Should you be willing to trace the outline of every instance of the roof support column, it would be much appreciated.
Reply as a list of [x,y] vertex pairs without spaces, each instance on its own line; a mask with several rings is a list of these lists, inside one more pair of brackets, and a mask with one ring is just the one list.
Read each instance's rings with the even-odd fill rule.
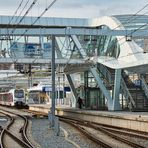
[[106,88],[102,82],[102,81],[97,72],[97,70],[94,66],[93,68],[90,68],[90,70],[94,77],[99,86],[99,87],[103,93],[107,100],[107,102],[108,110],[112,110],[112,100],[111,96],[109,92]]
[[40,52],[43,53],[44,49],[44,37],[43,36],[39,36],[39,40],[40,44],[41,48],[40,46],[41,50]]
[[72,103],[72,107],[76,107],[76,104],[78,96],[75,88],[74,85],[73,81],[70,75],[71,74],[66,74],[67,79],[68,81],[73,94],[73,98],[74,97],[71,101]]
[[77,48],[82,57],[82,58],[86,58],[87,56],[86,52],[85,52],[80,43],[76,35],[71,35],[71,37]]
[[62,59],[63,57],[62,58],[62,53],[60,49],[60,44],[59,46],[57,39],[59,38],[57,37],[55,38],[56,46],[56,50],[57,58],[58,58]]
[[115,72],[115,76],[114,87],[113,102],[112,110],[121,110],[121,107],[119,101],[119,96],[120,98],[119,94],[120,96],[120,90],[121,76],[121,69],[116,69]]

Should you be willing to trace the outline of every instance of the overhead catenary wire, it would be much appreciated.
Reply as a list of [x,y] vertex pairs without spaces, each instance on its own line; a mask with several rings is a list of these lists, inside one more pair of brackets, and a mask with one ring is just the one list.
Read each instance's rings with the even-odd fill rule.
[[[46,8],[40,15],[41,16],[38,16],[36,20],[31,24],[31,26],[35,24],[44,14],[56,1],[57,0],[55,0],[47,7]],[[148,4],[146,5],[135,14],[132,16],[134,16],[140,12],[145,8],[148,6]],[[26,29],[22,35],[21,36],[25,35],[29,29],[30,28]],[[22,18],[20,21],[21,23]],[[19,40],[18,38],[17,42]],[[21,37],[20,36],[20,38],[21,38]]]
[[[143,10],[148,7],[148,4],[147,4],[139,10],[128,19],[126,21],[112,29],[113,30],[108,31],[108,33],[109,33],[120,27],[121,27],[121,25],[125,24],[129,24],[130,23],[136,19],[141,17],[147,14],[148,12],[146,12],[141,15],[136,15]],[[130,31],[132,32],[126,35],[127,36],[132,36],[132,34],[144,27],[148,25],[148,23],[144,23],[146,24],[142,25],[138,28],[132,31]],[[132,53],[129,55],[120,56],[118,59],[122,59],[122,58],[130,56],[135,54],[144,53],[142,52],[138,52],[140,51]],[[107,59],[109,60],[105,59],[105,62],[102,63],[104,63],[109,61],[113,61],[116,59]],[[124,45],[127,41],[125,40],[124,42],[120,44],[120,46]],[[118,42],[126,38],[124,37],[123,37],[119,39]]]
[[[130,31],[132,32],[126,35],[127,36],[133,37],[132,36],[132,34],[136,32],[142,28],[148,25],[148,23],[144,23],[146,24],[142,25],[138,28],[132,31]],[[119,45],[121,46],[127,42],[126,39],[124,42]],[[118,42],[126,38],[124,37],[123,37],[119,39]]]
[[18,24],[20,24],[23,20],[25,17],[33,7],[36,3],[37,1],[38,0],[33,0],[33,2],[32,3],[23,16],[20,20]]
[[[17,26],[18,25],[20,24],[18,23],[17,24],[18,21],[18,20],[21,16],[24,10],[27,6],[29,2],[29,0],[27,0],[25,4],[24,5],[24,6],[17,17],[16,18],[14,22],[15,22],[17,23],[14,27],[12,31],[10,32],[13,33],[14,33],[15,30]],[[8,34],[9,34],[9,33],[8,32]],[[16,38],[16,37],[15,36],[15,38]]]
[[28,4],[29,2],[29,0],[27,0],[24,6],[20,12],[18,16],[18,18],[17,16],[14,22],[18,22],[19,17],[21,16],[24,10]]
[[[23,35],[22,33],[22,36],[25,35],[28,30],[28,28],[24,33]],[[31,25],[33,25],[39,20],[35,20],[35,22]],[[42,14],[36,19],[38,19],[44,14]],[[45,10],[47,9],[43,10],[46,12]],[[53,2],[54,2],[54,1],[53,0]],[[43,13],[44,13],[44,12],[43,11]]]
[[[124,24],[126,24],[130,23],[136,19],[141,17],[142,16],[146,15],[148,12],[145,12],[145,13],[141,15],[137,15],[138,13],[142,11],[146,8],[148,7],[148,4],[145,5],[139,10],[134,14],[129,17],[131,18],[129,18],[121,24],[117,26],[111,30],[107,31],[107,33],[109,33],[115,30],[120,27]],[[126,34],[128,35],[126,36],[131,35],[131,33],[133,33],[144,27],[144,26],[148,24],[147,22],[146,24],[142,25],[138,28],[134,30],[134,31],[129,34]],[[118,42],[123,39],[125,39],[125,37],[124,37],[120,39],[119,38]],[[111,61],[115,59],[110,59],[107,61]],[[125,42],[126,43],[126,41],[122,43],[122,46]],[[119,58],[125,57],[126,56],[123,56]],[[139,52],[134,52],[137,53],[141,53]]]
[[[17,23],[14,27],[14,28],[11,33],[13,34],[15,30],[17,25],[18,25],[22,22],[25,17],[29,12],[35,4],[37,1],[38,0],[33,0],[33,1],[25,13],[20,20],[19,23]],[[29,1],[30,0],[28,0],[23,8],[21,12],[24,10],[27,5]],[[21,4],[20,2],[19,6],[16,11],[18,11],[18,8],[20,8],[22,4],[23,1],[21,1]],[[10,57],[15,64],[16,60],[13,60],[13,59],[9,53],[8,53]],[[10,45],[10,48],[6,50],[8,50],[11,49],[13,46],[14,45]],[[7,28],[8,35],[10,36],[8,30]],[[13,19],[15,17],[14,15]],[[20,16],[16,17],[19,18],[19,17]],[[9,23],[9,25],[10,25],[10,24]]]
[[[148,4],[144,5],[140,10],[138,10],[135,14],[131,15],[132,16],[121,24],[117,26],[111,30],[106,33],[109,33],[115,30],[120,27],[122,26],[120,25],[123,25],[128,24],[132,22],[138,18],[139,18],[147,14],[148,14],[148,12],[146,12],[141,15],[136,15],[139,13],[144,10],[144,9],[148,7]],[[142,25],[141,26],[130,33],[125,36],[130,36],[128,35],[132,36],[132,34],[144,27],[144,26],[148,24],[147,22],[146,24]],[[126,38],[124,36],[122,39],[121,37],[118,41],[118,42]],[[125,41],[121,44],[119,45],[121,46],[125,43],[127,42]]]
[[[49,11],[47,10],[53,6],[53,4],[58,0],[53,0],[55,1],[51,1],[53,2],[49,4],[48,7],[46,7],[44,11],[36,18],[32,24],[29,25],[32,26],[45,14],[45,12]],[[25,35],[28,31],[30,28],[28,28],[21,34],[23,35],[19,35],[21,36],[17,39],[17,41],[21,39],[21,37]],[[33,0],[36,1],[38,0]]]
[[[58,0],[54,0],[53,2],[48,5],[48,7],[46,7],[44,11],[39,15],[41,16],[38,16],[36,20],[31,24],[31,26],[35,24],[45,13],[50,7],[51,9],[51,6]],[[27,28],[23,33],[15,42],[19,41],[21,38],[23,36],[27,33],[30,28]],[[35,57],[35,59],[34,62],[36,59]],[[10,46],[10,48],[11,48],[11,47]]]
[[18,11],[22,5],[22,4],[24,0],[21,0],[20,4],[19,5],[11,18],[8,24],[12,24],[11,23],[13,19],[16,15],[18,12]]
[[[49,6],[45,8],[45,9],[37,18],[31,25],[32,26],[39,20],[50,7],[58,0],[54,0],[53,2],[48,5]],[[25,35],[30,28],[26,29],[22,35],[17,39],[17,41],[23,36]],[[38,57],[34,59],[33,64],[37,59]]]
[[15,30],[17,26],[17,25],[21,24],[24,19],[26,16],[30,11],[36,3],[38,0],[33,0],[33,1],[27,10],[24,14],[19,21],[15,26],[15,27],[12,31],[13,34]]
[[[24,0],[21,0],[21,1],[18,6],[10,20],[7,26],[7,32],[10,39],[10,37],[8,30],[8,26],[10,25],[14,18],[17,14],[22,5]],[[13,62],[13,59],[9,53],[10,52],[7,52],[10,57],[12,60]],[[8,40],[7,42],[7,47],[8,45]],[[10,41],[11,41],[12,40],[10,40]]]
[[145,5],[139,10],[128,18],[128,19],[123,22],[121,22],[123,23],[117,26],[108,32],[111,32],[122,26],[124,23],[124,25],[130,23],[136,19],[148,13],[148,12],[145,13],[139,16],[140,15],[136,15],[139,13],[144,10],[144,9],[148,7],[148,4]]
[[[45,10],[37,17],[31,25],[32,26],[46,13],[49,9],[50,8],[52,7],[57,0],[53,0],[48,6],[46,6]],[[21,37],[25,35],[28,31],[30,28],[27,28],[24,32],[17,40],[17,42],[20,38],[21,40]],[[37,59],[36,57],[33,62],[34,63]]]
[[[21,7],[23,3],[24,0],[21,0],[21,1],[14,13],[9,22],[7,25],[7,33],[9,34],[8,29],[8,27],[11,23],[18,12],[18,11]],[[7,35],[9,36],[11,35]],[[15,22],[15,21],[14,20],[14,22]]]
[[31,26],[35,24],[46,12],[47,11],[49,10],[49,7],[50,9],[57,0],[55,0],[51,2],[48,6],[48,7],[45,8],[45,9],[37,18],[31,25]]
[[[134,14],[130,16],[131,17],[126,20],[127,21],[121,22],[123,23],[117,26],[111,30],[107,31],[107,33],[110,33],[123,25],[128,24],[132,22],[138,18],[139,18],[147,14],[148,14],[148,12],[146,12],[141,15],[136,15],[143,10],[148,7],[148,4],[145,5],[139,10]],[[125,36],[131,35],[130,36],[135,32],[139,30],[143,27],[146,25],[147,25],[147,23],[143,25],[142,26],[141,28],[141,26],[130,33]],[[122,40],[122,39],[126,39],[125,38],[124,36],[123,38],[119,39],[118,42]],[[124,44],[125,42],[126,44],[126,41],[121,44],[120,45],[120,46]]]

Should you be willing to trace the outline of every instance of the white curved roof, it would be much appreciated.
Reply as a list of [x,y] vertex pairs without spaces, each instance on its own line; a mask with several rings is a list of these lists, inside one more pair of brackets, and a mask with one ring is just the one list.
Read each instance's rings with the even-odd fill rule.
[[[103,64],[109,67],[114,69],[125,68],[133,67],[138,66],[144,65],[148,64],[148,53],[144,53],[144,50],[133,41],[135,40],[130,41],[126,41],[126,37],[124,36],[117,36],[117,39],[120,46],[120,54],[118,58],[117,59],[110,57],[103,56],[93,60],[95,60],[95,61]],[[141,26],[147,23],[148,23],[148,16],[137,16],[137,19],[133,20],[133,23],[125,23],[126,21],[124,20],[131,21],[129,20],[130,16],[132,19],[132,16],[128,15],[124,16],[107,17],[103,17],[95,20],[94,24],[99,26],[103,25],[107,26],[111,29],[118,29],[116,30],[125,29],[126,31],[127,27],[129,29],[133,28],[130,26],[134,26],[135,29],[138,29],[140,25]],[[143,27],[142,29],[148,29],[148,24]]]

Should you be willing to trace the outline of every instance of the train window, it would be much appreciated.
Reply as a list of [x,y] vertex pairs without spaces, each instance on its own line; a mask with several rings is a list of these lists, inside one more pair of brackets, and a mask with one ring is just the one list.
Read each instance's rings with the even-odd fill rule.
[[13,95],[17,98],[21,98],[24,97],[24,91],[22,90],[15,90],[15,94]]

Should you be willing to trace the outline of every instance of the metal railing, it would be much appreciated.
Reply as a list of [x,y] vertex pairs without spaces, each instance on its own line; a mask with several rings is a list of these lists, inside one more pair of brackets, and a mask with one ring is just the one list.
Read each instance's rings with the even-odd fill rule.
[[99,66],[99,70],[103,75],[105,78],[106,79],[108,79],[106,80],[110,83],[108,84],[113,84],[114,76],[112,74],[104,65],[100,64]]
[[144,92],[147,98],[148,98],[148,86],[143,76],[141,78],[142,84],[141,85],[142,89]]
[[131,108],[131,103],[132,105],[135,109],[136,105],[135,102],[130,92],[129,91],[123,78],[121,78],[121,90],[123,94],[123,95],[127,101],[127,102],[130,106]]

